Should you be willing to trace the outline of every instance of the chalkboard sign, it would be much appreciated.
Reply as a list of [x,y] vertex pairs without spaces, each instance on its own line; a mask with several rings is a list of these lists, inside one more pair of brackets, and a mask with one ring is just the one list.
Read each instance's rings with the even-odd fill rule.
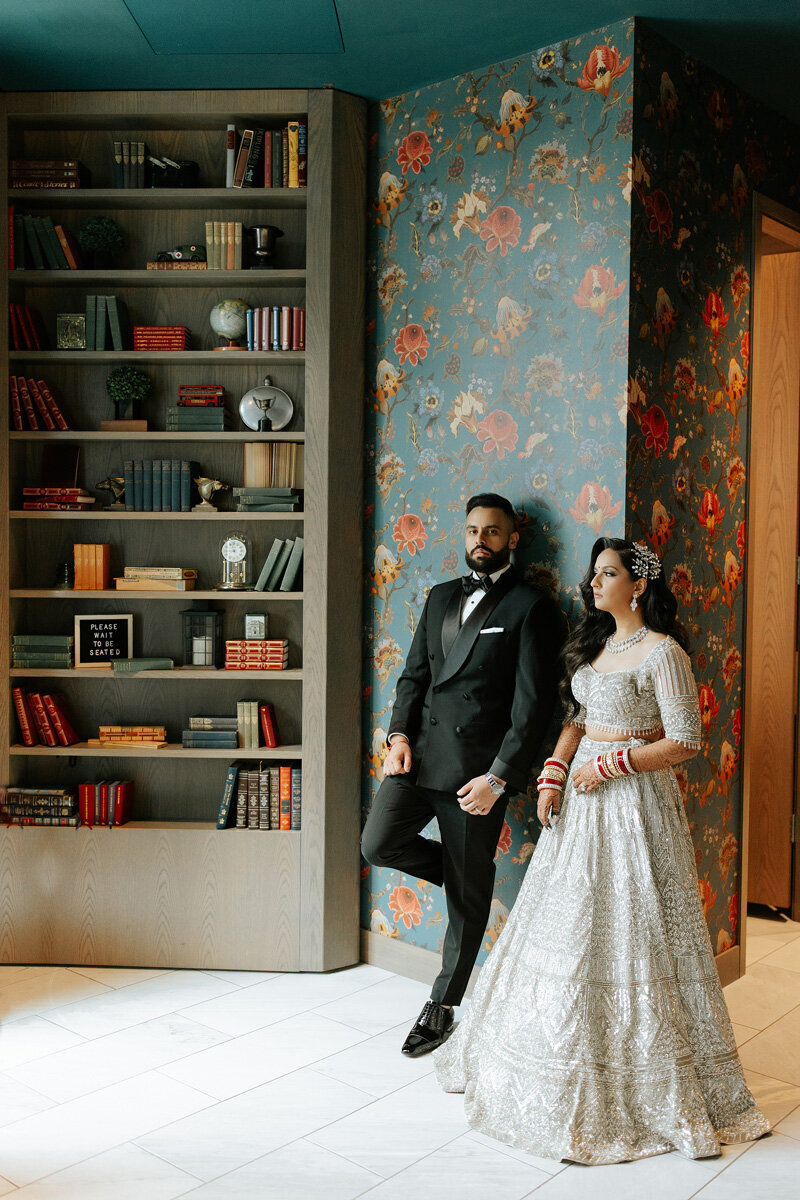
[[133,614],[104,614],[100,615],[75,615],[75,668],[105,667],[117,660],[131,658]]

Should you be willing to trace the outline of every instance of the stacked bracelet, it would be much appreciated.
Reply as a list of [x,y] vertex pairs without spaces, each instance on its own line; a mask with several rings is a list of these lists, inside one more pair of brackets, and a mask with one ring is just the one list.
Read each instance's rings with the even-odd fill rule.
[[636,769],[631,765],[629,757],[629,747],[606,752],[599,754],[595,760],[595,768],[601,780],[607,780],[633,774]]
[[551,758],[546,761],[542,774],[537,780],[537,790],[541,791],[547,788],[562,791],[569,769],[567,764],[555,758]]

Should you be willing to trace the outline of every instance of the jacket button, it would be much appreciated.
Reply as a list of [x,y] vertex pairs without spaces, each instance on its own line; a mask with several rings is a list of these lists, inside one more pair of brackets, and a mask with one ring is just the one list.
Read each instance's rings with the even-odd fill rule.
[[462,732],[462,727],[460,726],[456,726],[456,732],[457,734],[461,734]]
[[438,722],[437,723],[437,718],[431,716],[430,720],[430,724],[435,726]]

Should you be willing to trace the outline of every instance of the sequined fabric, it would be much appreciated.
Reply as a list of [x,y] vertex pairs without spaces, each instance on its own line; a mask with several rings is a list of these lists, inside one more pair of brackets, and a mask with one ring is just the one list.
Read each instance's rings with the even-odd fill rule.
[[[590,793],[576,794],[569,779],[556,826],[543,832],[510,917],[478,979],[470,1006],[452,1038],[433,1055],[437,1077],[444,1090],[465,1093],[466,1116],[475,1129],[532,1153],[589,1164],[617,1162],[677,1150],[692,1158],[717,1155],[721,1144],[756,1139],[770,1130],[744,1081],[700,903],[693,849],[679,788],[671,768],[611,780]],[[659,710],[654,665],[600,677],[586,697],[591,721],[619,722],[618,698],[626,696],[624,721],[636,719],[648,704],[683,742],[693,736],[697,691],[680,701],[681,684],[667,695],[668,711]],[[583,737],[572,764],[577,768],[609,745]],[[645,740],[634,737],[615,745],[642,746]],[[622,674],[629,675],[629,686],[620,688]]]

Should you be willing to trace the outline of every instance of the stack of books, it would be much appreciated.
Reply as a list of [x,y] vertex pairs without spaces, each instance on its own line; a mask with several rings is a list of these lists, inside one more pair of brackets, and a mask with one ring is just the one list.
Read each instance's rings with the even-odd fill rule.
[[272,764],[268,767],[249,768],[235,761],[228,767],[217,820],[217,829],[224,829],[231,825],[241,829],[283,831],[300,830],[302,802],[302,768],[296,764]]
[[302,510],[303,502],[303,495],[301,490],[285,487],[236,487],[233,491],[238,511],[257,511],[293,512]]
[[120,296],[91,294],[86,296],[85,308],[86,320],[86,348],[90,350],[123,350],[131,348],[130,320],[125,302]]
[[12,698],[23,744],[27,746],[42,745],[50,747],[73,745],[80,741],[73,724],[66,699],[61,693],[43,693],[31,691],[26,692],[15,686],[12,690]]
[[34,511],[41,510],[68,511],[84,509],[95,504],[95,498],[85,493],[82,488],[33,486],[22,488],[23,496],[22,506],[24,510]]
[[14,302],[9,302],[11,341],[11,350],[37,350],[48,349],[48,341],[42,319],[38,311],[27,305]]
[[9,390],[14,430],[22,431],[26,426],[33,431],[38,431],[41,423],[46,430],[53,431],[57,429],[64,431],[69,429],[68,423],[45,380],[35,380],[31,377],[9,375]]
[[179,407],[224,407],[225,388],[221,385],[213,384],[187,384],[178,386],[178,399],[177,403]]
[[117,140],[113,138],[113,152],[115,188],[142,188],[146,186],[146,171],[147,147],[144,141]]
[[165,747],[167,743],[165,725],[144,725],[136,726],[114,725],[100,725],[97,739],[89,739],[87,744],[94,747],[121,746],[141,747],[145,746],[156,749]]
[[76,189],[89,184],[91,180],[91,174],[83,164],[77,160],[65,159],[41,159],[37,160],[11,159],[9,165],[9,189]]
[[267,351],[305,351],[305,336],[306,314],[304,307],[282,305],[249,308],[246,313],[247,331],[247,349]]
[[281,129],[269,130],[255,126],[243,129],[237,150],[235,126],[228,125],[226,186],[278,188],[307,186],[307,120],[290,120]]
[[10,206],[8,217],[9,249],[9,269],[69,269],[74,270],[83,268],[82,256],[76,239],[70,231],[60,224],[54,224],[51,217],[15,211],[14,206]]
[[191,461],[187,460],[123,460],[126,511],[144,511],[187,512],[191,511],[192,479]]
[[133,333],[133,350],[182,351],[190,349],[190,332],[187,326],[134,326]]
[[299,590],[298,583],[304,552],[304,539],[300,537],[293,539],[275,538],[255,585],[255,590],[273,592]]
[[91,827],[95,825],[116,826],[124,824],[128,821],[134,793],[134,780],[116,781],[102,780],[98,782],[80,784],[78,788],[78,808],[81,824]]
[[195,589],[198,573],[196,569],[157,566],[147,567],[128,566],[123,568],[123,577],[115,577],[116,589],[122,591],[189,591]]
[[103,591],[110,589],[110,544],[73,544],[74,570],[74,590]]
[[243,223],[239,221],[223,221],[211,220],[205,222],[206,254],[208,270],[242,270]]
[[232,716],[192,716],[189,721],[189,729],[182,732],[182,744],[184,748],[235,749],[240,745],[238,719]]
[[73,793],[65,789],[44,789],[21,787],[10,787],[0,791],[0,820],[9,825],[62,826],[78,827],[79,822],[78,807]]
[[177,405],[167,407],[166,426],[166,431],[199,432],[221,432],[230,428],[231,424],[230,413],[222,406],[205,407]]
[[285,670],[288,665],[288,639],[231,639],[225,641],[225,670]]
[[72,668],[73,659],[74,637],[70,635],[47,634],[12,635],[12,668]]

